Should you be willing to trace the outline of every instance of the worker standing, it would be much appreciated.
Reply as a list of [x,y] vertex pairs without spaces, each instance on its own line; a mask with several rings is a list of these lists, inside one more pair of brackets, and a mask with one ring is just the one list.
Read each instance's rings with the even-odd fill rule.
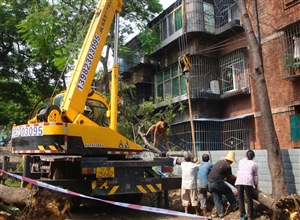
[[207,209],[206,211],[207,201],[208,183],[208,176],[210,172],[213,165],[209,161],[210,158],[208,154],[203,154],[202,157],[202,161],[199,166],[198,176],[200,184],[199,194],[200,200],[200,207],[203,212],[203,216],[207,216]]
[[239,206],[240,216],[242,220],[246,219],[245,215],[246,214],[245,210],[244,197],[244,191],[246,192],[247,200],[247,211],[248,217],[247,219],[252,220],[254,219],[253,204],[253,185],[257,190],[258,186],[258,165],[252,160],[255,156],[255,154],[252,150],[248,150],[246,153],[246,158],[240,160],[238,164],[238,168],[236,182],[235,184],[238,190]]
[[184,160],[185,161],[181,162],[182,176],[181,193],[182,205],[184,208],[185,213],[188,213],[188,208],[190,204],[195,210],[196,214],[196,215],[200,215],[200,212],[198,204],[198,199],[196,185],[196,175],[198,171],[199,167],[199,165],[195,163],[192,162],[191,157],[188,153],[184,156]]
[[238,208],[237,203],[237,201],[230,187],[225,183],[224,178],[225,180],[226,177],[227,181],[235,182],[236,178],[235,175],[232,174],[232,170],[230,165],[234,162],[236,162],[235,158],[235,154],[234,151],[229,151],[226,157],[222,160],[217,161],[213,166],[209,175],[208,181],[209,179],[208,187],[213,196],[215,206],[216,206],[218,217],[223,217],[223,216],[228,213],[223,213],[222,195],[226,195],[225,196],[230,204],[230,208],[233,212],[234,211]]
[[149,135],[149,134],[153,132],[154,134],[154,147],[156,147],[157,143],[159,138],[163,138],[165,142],[165,144],[168,150],[170,151],[170,149],[166,134],[167,128],[169,127],[167,122],[159,121],[154,125],[153,124],[143,136],[145,136],[144,137]]

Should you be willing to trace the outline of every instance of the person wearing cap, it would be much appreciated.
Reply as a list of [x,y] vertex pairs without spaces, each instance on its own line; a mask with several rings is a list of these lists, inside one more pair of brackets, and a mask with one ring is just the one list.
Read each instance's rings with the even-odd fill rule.
[[253,208],[253,185],[257,190],[258,186],[258,165],[252,160],[255,156],[255,154],[252,150],[248,150],[246,153],[246,158],[243,159],[239,161],[238,166],[236,182],[235,184],[238,190],[239,206],[240,216],[242,220],[246,219],[245,215],[246,214],[245,210],[244,199],[244,191],[246,192],[247,200],[247,211],[248,217],[247,219],[252,220],[254,215]]
[[209,175],[208,179],[209,183],[208,182],[208,187],[213,196],[215,206],[216,206],[218,217],[223,217],[225,213],[223,213],[222,195],[225,195],[226,198],[230,204],[231,211],[232,210],[236,210],[237,208],[237,201],[230,187],[226,184],[224,180],[227,179],[232,180],[230,181],[234,182],[236,178],[232,173],[232,170],[230,165],[234,162],[236,162],[235,158],[235,154],[234,151],[229,151],[226,157],[222,160],[217,161],[213,166]]
[[153,124],[143,136],[145,136],[144,137],[149,135],[149,134],[153,132],[154,134],[154,146],[156,146],[159,138],[163,138],[165,142],[166,146],[170,152],[170,149],[166,134],[167,128],[169,127],[167,122],[159,121],[154,125]]

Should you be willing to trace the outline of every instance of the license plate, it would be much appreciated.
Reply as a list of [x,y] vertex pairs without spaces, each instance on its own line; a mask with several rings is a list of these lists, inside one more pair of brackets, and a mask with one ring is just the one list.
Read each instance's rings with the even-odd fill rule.
[[97,167],[96,170],[96,178],[111,178],[115,177],[114,174],[114,167]]

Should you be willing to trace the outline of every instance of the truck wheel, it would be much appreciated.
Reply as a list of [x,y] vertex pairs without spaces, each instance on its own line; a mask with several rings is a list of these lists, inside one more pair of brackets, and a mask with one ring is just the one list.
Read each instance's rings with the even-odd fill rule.
[[57,168],[56,168],[53,174],[53,180],[62,179],[64,178],[63,173],[59,167]]
[[47,122],[62,122],[61,115],[61,111],[59,107],[54,105],[49,106],[46,110],[45,115],[46,120],[47,118]]

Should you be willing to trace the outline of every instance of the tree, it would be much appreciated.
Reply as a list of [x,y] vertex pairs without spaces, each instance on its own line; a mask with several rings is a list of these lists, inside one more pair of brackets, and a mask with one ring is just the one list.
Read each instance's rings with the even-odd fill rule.
[[150,150],[159,154],[160,150],[156,149],[143,135],[148,129],[152,125],[156,123],[161,120],[168,122],[170,124],[173,119],[178,113],[182,113],[184,109],[184,105],[182,103],[172,104],[172,97],[168,95],[164,101],[164,108],[156,110],[155,105],[152,99],[146,101],[141,104],[136,104],[135,101],[136,94],[135,93],[135,86],[128,86],[121,82],[121,87],[120,91],[119,96],[122,97],[123,102],[119,104],[119,121],[118,125],[119,131],[122,135],[145,147],[149,148]]
[[278,199],[282,196],[288,195],[288,191],[285,178],[284,169],[281,152],[277,135],[275,129],[273,121],[268,92],[264,75],[262,52],[260,42],[256,39],[248,13],[246,7],[245,0],[235,0],[237,4],[240,11],[243,22],[243,24],[249,45],[250,45],[251,54],[253,66],[253,72],[251,76],[254,81],[258,94],[259,102],[261,111],[261,115],[264,133],[264,136],[266,141],[268,156],[268,163],[270,171],[272,183],[272,196],[274,199]]
[[10,130],[13,123],[18,123],[26,121],[30,112],[31,108],[34,104],[44,91],[47,91],[47,88],[41,89],[38,92],[34,91],[38,86],[42,86],[33,76],[36,69],[30,60],[30,52],[25,41],[21,39],[16,26],[20,21],[26,17],[26,12],[33,2],[29,0],[25,0],[20,3],[17,1],[6,0],[1,2],[0,9],[1,14],[0,21],[0,67],[0,116],[0,125],[6,125],[6,130]]

